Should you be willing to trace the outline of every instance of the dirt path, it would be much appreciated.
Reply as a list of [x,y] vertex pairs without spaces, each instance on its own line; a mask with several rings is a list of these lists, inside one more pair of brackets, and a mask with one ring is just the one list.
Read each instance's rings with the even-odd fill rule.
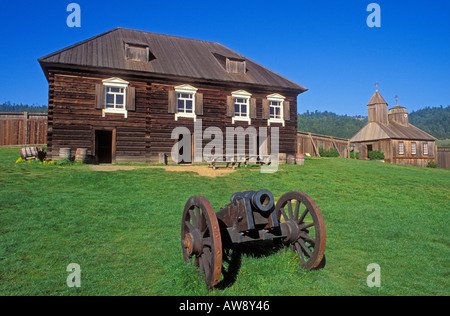
[[219,168],[215,170],[206,166],[132,166],[110,165],[93,165],[89,167],[93,171],[109,172],[122,171],[141,169],[149,169],[160,168],[164,169],[169,172],[194,172],[203,177],[219,177],[228,175],[236,170],[229,168]]

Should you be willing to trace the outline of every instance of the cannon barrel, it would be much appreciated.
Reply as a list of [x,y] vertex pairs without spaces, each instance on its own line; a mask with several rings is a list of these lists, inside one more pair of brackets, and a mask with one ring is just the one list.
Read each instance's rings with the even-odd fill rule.
[[231,199],[230,199],[233,204],[238,200],[243,198],[248,199],[251,201],[252,206],[258,210],[265,212],[272,210],[274,206],[274,199],[273,195],[270,191],[266,190],[262,190],[258,191],[254,191],[238,192],[232,195]]

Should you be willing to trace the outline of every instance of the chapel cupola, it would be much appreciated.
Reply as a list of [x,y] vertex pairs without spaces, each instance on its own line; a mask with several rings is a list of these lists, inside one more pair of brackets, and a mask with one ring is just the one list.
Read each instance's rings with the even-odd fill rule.
[[367,106],[368,106],[368,121],[371,122],[377,122],[385,124],[388,124],[388,105],[387,103],[381,95],[378,90],[378,83],[376,83],[376,91],[369,102]]
[[390,109],[388,113],[388,117],[389,121],[393,121],[399,124],[406,126],[409,124],[409,117],[408,112],[406,108],[398,105],[398,96],[396,96],[396,106]]

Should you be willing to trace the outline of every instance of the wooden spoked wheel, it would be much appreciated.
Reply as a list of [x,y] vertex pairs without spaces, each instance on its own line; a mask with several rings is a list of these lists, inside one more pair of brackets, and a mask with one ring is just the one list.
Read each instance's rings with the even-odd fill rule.
[[208,288],[212,290],[218,283],[220,278],[222,266],[222,243],[218,221],[212,206],[206,198],[199,196],[194,196],[189,199],[184,209],[181,231],[182,248],[184,259],[186,263],[192,263],[200,268],[200,272],[205,275],[205,280]]
[[297,252],[302,267],[310,270],[319,268],[324,259],[324,255],[326,242],[326,236],[325,227],[322,215],[315,202],[309,196],[302,192],[294,191],[283,195],[277,203],[276,208],[278,216],[281,222],[286,222],[287,236],[284,241],[290,246],[292,250]]

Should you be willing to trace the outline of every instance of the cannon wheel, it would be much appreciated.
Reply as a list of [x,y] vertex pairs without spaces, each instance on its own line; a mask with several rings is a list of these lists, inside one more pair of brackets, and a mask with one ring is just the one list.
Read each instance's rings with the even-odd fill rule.
[[303,268],[310,270],[322,267],[325,260],[324,256],[326,241],[326,233],[323,218],[321,212],[312,198],[302,192],[294,191],[286,194],[281,197],[277,203],[276,208],[278,219],[286,223],[287,235],[285,242],[290,245],[292,250],[297,252]]
[[200,268],[200,272],[205,274],[205,280],[209,289],[214,288],[219,281],[222,267],[222,242],[220,233],[220,229],[216,215],[210,203],[206,198],[199,196],[194,196],[189,199],[184,209],[181,231],[182,248],[184,259],[186,263],[192,263]]

